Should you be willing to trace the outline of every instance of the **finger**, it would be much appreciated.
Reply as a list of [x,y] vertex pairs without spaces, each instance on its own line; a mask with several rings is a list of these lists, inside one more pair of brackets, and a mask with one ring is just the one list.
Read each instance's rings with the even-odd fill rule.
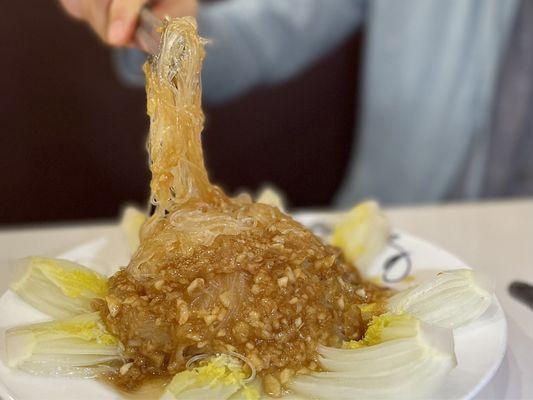
[[161,19],[162,19],[168,16],[173,17],[196,16],[198,7],[198,4],[196,0],[185,0],[181,1],[163,0],[155,3],[151,8],[154,14]]
[[91,26],[101,39],[106,40],[106,35],[109,9],[111,0],[82,0],[83,16]]
[[132,39],[137,21],[139,12],[143,5],[149,1],[147,0],[113,0],[110,7],[109,18],[109,25],[107,33],[107,39],[110,44],[118,46],[123,46],[130,42]]
[[82,4],[81,0],[60,0],[60,3],[65,10],[68,14],[75,18],[82,18],[83,14]]

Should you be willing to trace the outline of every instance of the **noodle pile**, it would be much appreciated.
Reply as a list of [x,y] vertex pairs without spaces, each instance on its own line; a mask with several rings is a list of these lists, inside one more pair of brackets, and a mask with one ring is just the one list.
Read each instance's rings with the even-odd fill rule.
[[[122,388],[133,389],[153,377],[169,377],[184,369],[188,360],[200,354],[238,353],[251,363],[265,382],[283,383],[294,374],[318,369],[316,350],[319,344],[338,347],[346,340],[360,339],[365,329],[358,304],[380,301],[384,292],[371,284],[362,281],[356,269],[345,261],[338,250],[324,244],[308,230],[275,207],[252,202],[246,194],[231,199],[210,182],[204,165],[200,136],[204,121],[201,105],[200,71],[204,55],[204,42],[197,34],[195,21],[189,17],[165,21],[160,53],[146,64],[148,111],[151,122],[149,141],[150,165],[152,173],[151,190],[155,212],[142,228],[140,246],[128,266],[111,277],[109,295],[99,309],[109,329],[124,344],[126,357],[131,361],[114,379]],[[279,385],[273,384],[267,393],[279,395]]]

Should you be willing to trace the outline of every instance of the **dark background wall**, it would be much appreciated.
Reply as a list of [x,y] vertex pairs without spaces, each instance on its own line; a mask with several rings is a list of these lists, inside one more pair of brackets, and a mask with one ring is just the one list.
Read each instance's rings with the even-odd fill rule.
[[[148,195],[149,174],[144,146],[148,126],[144,90],[121,87],[112,69],[110,53],[85,26],[66,18],[55,1],[34,1],[27,2],[6,2],[3,6],[0,28],[1,57],[0,70],[0,225],[115,217],[124,201],[143,203]],[[297,207],[327,205],[342,178],[351,146],[361,38],[354,36],[333,53],[288,83],[274,88],[259,89],[231,103],[214,108],[206,107],[207,125],[203,138],[208,167],[214,181],[231,191],[243,189],[256,190],[265,182],[271,182],[285,192],[290,204]]]

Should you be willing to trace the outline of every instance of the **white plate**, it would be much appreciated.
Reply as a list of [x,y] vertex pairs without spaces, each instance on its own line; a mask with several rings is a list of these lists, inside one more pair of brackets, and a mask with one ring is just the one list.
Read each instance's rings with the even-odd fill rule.
[[[464,327],[454,331],[455,347],[458,364],[434,396],[440,399],[468,399],[474,397],[495,373],[503,358],[506,347],[506,321],[498,300],[494,298],[492,305],[480,319]],[[108,400],[121,398],[118,393],[96,381],[73,378],[49,378],[32,376],[21,372],[8,369],[5,364],[3,331],[10,327],[46,319],[45,316],[20,300],[13,292],[7,291],[0,299],[0,371],[0,398],[4,400],[90,400],[97,399]],[[397,232],[386,251],[382,253],[368,271],[369,276],[384,276],[390,280],[401,278],[409,269],[415,281],[409,281],[409,285],[439,270],[461,268],[467,267],[464,263],[452,255],[432,244],[403,232]],[[83,244],[59,256],[83,263],[107,274],[113,273],[115,269],[101,260],[113,260],[114,265],[124,265],[124,241],[117,242],[116,238],[103,236],[100,239]],[[319,233],[325,234],[338,216],[326,213],[308,213],[299,215],[299,220],[313,228]],[[396,287],[405,286],[405,281],[391,284]],[[6,268],[0,268],[1,274]],[[1,276],[0,281],[7,278]]]

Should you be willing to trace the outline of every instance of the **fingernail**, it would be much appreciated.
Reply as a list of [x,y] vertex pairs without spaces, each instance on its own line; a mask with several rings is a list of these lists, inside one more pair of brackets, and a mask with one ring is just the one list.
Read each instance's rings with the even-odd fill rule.
[[122,44],[125,39],[124,36],[124,28],[125,26],[122,20],[115,20],[110,26],[108,32],[108,41],[113,44]]

